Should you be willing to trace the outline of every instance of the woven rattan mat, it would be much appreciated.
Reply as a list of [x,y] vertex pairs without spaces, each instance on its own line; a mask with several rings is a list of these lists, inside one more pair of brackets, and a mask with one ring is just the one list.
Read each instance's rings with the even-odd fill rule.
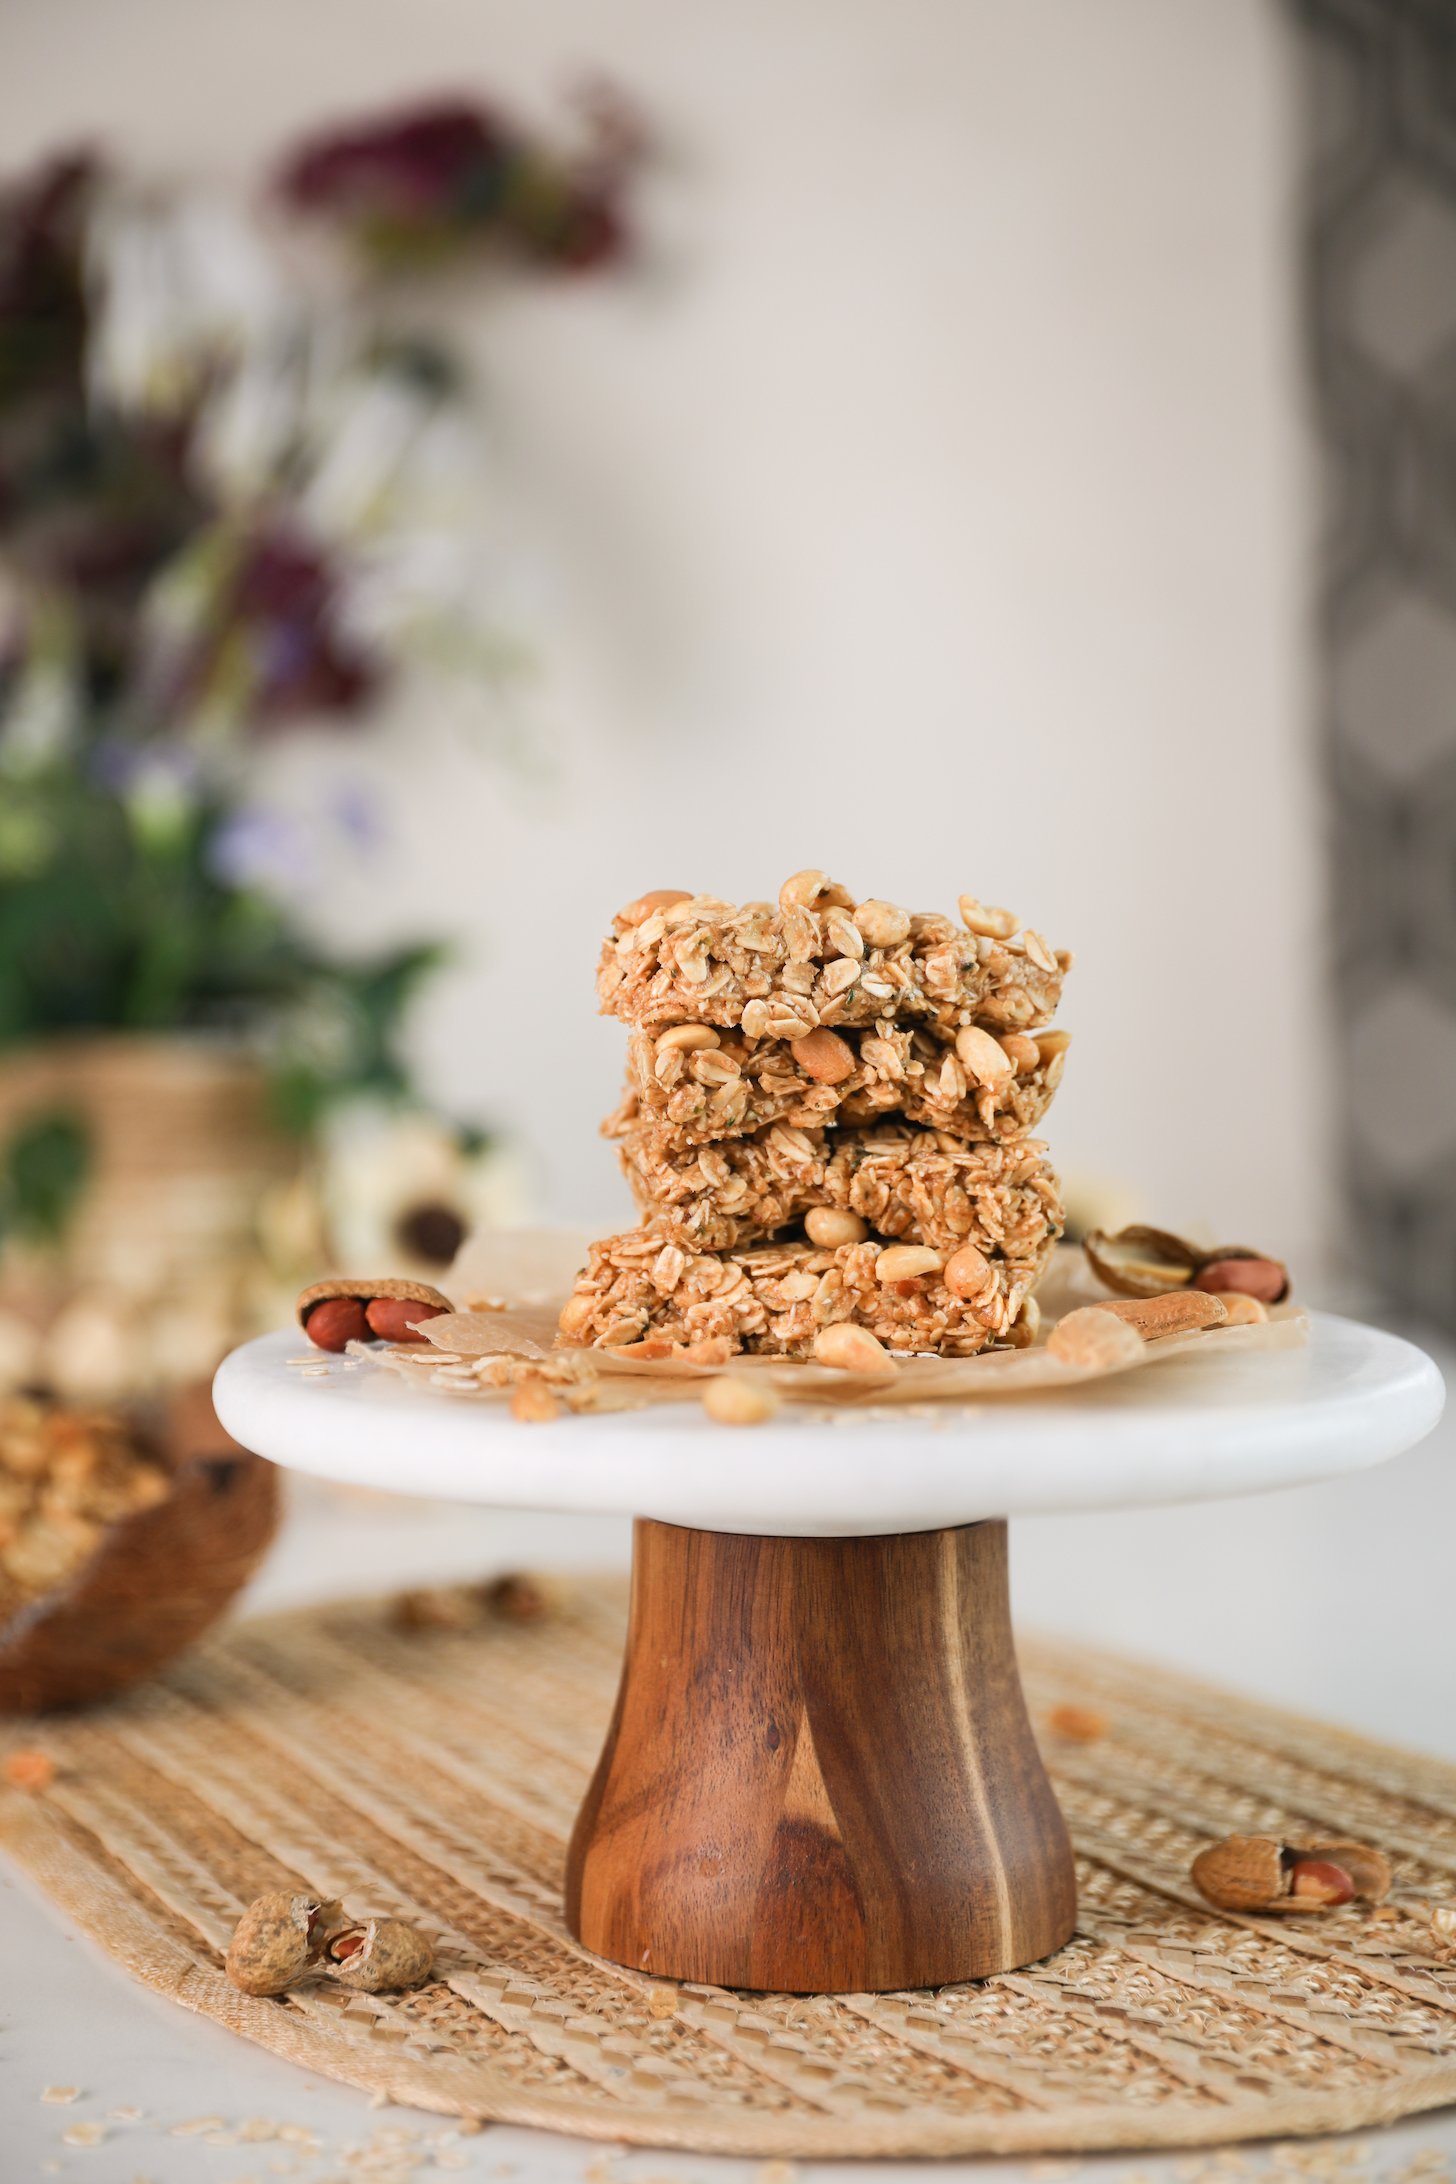
[[[891,1996],[779,1997],[661,1986],[588,1956],[565,1933],[559,1908],[565,1840],[610,1708],[624,1617],[620,1585],[579,1584],[550,1621],[464,1633],[396,1630],[383,1603],[354,1604],[240,1624],[144,1692],[93,1716],[27,1733],[60,1768],[51,1792],[0,1803],[0,1840],[105,1948],[145,1983],[307,2068],[420,2107],[661,2146],[772,2155],[938,2154],[1175,2145],[1366,2126],[1456,2099],[1456,1962],[1434,1934],[1430,1906],[1456,1902],[1456,1770],[1141,1667],[1042,1643],[1021,1648],[1037,1726],[1060,1701],[1101,1710],[1109,1729],[1093,1744],[1044,1743],[1078,1849],[1081,1908],[1077,1938],[1050,1962],[976,1985]],[[413,1996],[369,1998],[316,1987],[277,2001],[241,1997],[221,1977],[220,1957],[239,1909],[256,1894],[292,1884],[414,1918],[438,1937],[439,1979]],[[1354,1834],[1381,1845],[1398,1864],[1390,1906],[1280,1922],[1215,1915],[1186,1883],[1189,1858],[1207,1837],[1233,1831]]]

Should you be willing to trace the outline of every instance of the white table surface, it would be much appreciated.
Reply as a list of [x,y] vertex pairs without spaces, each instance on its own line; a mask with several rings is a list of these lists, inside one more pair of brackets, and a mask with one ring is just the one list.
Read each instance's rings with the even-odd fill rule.
[[[1013,1587],[1020,1621],[1147,1656],[1372,1733],[1456,1757],[1456,1408],[1421,1448],[1381,1470],[1247,1501],[1028,1520],[1013,1527]],[[362,2176],[395,2184],[451,2175],[552,2184],[781,2184],[782,2166],[647,2150],[622,2154],[568,2138],[495,2127],[462,2139],[445,2120],[394,2108],[372,2113],[363,2096],[312,2077],[139,1989],[74,1932],[13,1869],[0,1864],[0,2184],[49,2175],[113,2184],[266,2184],[275,2176],[318,2184]],[[625,1564],[625,1520],[507,1515],[446,1505],[330,1495],[307,1483],[249,1604],[260,1611],[334,1593],[484,1573],[487,1568]],[[1456,2108],[1390,2130],[1286,2148],[939,2165],[947,2171],[1045,2184],[1193,2184],[1248,2175],[1439,2184],[1456,2176]],[[865,2164],[802,2164],[810,2184],[866,2184]],[[80,2122],[103,2125],[100,2146],[66,2146],[62,2132]],[[78,2085],[81,2097],[65,2107],[41,2102],[46,2085]],[[874,2184],[917,2174],[917,2165],[873,2164]],[[216,2118],[210,2131],[174,2136],[177,2125]],[[1448,1378],[1456,1371],[1456,1351],[1435,1345]],[[118,2106],[141,2110],[136,2120],[109,2116]]]

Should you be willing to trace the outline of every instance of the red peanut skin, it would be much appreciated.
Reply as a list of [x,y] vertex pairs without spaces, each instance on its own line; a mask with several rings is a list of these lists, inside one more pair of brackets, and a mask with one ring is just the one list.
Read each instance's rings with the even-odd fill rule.
[[369,1328],[363,1304],[355,1298],[326,1298],[309,1311],[305,1325],[305,1333],[316,1347],[341,1354],[351,1340],[365,1341],[369,1339]]
[[1328,1906],[1335,1906],[1353,1901],[1355,1892],[1352,1878],[1343,1868],[1332,1862],[1319,1860],[1300,1860],[1293,1866],[1291,1876],[1291,1893],[1296,1898],[1307,1898],[1312,1902]]
[[414,1323],[439,1315],[441,1307],[417,1301],[381,1298],[370,1300],[365,1309],[365,1315],[370,1333],[377,1338],[399,1343],[419,1341],[425,1339],[414,1331]]
[[1269,1259],[1231,1257],[1212,1261],[1198,1270],[1190,1286],[1205,1293],[1238,1292],[1267,1304],[1278,1303],[1287,1292],[1288,1278],[1285,1268],[1278,1262]]

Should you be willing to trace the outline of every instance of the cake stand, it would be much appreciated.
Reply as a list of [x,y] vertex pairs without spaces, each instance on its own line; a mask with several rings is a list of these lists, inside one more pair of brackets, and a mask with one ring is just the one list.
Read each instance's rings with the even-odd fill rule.
[[1290,1487],[1376,1464],[1414,1445],[1438,1420],[1444,1387],[1432,1362],[1402,1339],[1317,1313],[1304,1347],[1186,1351],[1147,1369],[1058,1394],[814,1416],[789,1407],[761,1427],[724,1428],[690,1403],[523,1426],[498,1405],[417,1389],[367,1363],[332,1358],[303,1373],[297,1332],[263,1337],[231,1355],[214,1384],[218,1417],[239,1442],[278,1462],[344,1483],[503,1506],[635,1516],[629,1633],[615,1712],[567,1853],[566,1920],[587,1948],[653,1975],[722,1986],[809,1992],[891,1991],[989,1976],[1047,1956],[1071,1937],[1077,1904],[1070,1842],[1029,1726],[1013,1648],[1006,1587],[1008,1517],[1176,1502]]

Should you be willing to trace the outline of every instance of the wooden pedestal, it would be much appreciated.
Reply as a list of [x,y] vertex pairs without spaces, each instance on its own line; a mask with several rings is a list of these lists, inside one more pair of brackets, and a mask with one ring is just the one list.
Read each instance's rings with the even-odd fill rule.
[[988,1976],[1049,1955],[1072,1934],[1077,1904],[1070,1842],[1027,1721],[1010,1632],[1004,1521],[880,1538],[784,1538],[712,1533],[638,1519],[626,1653],[612,1726],[569,1847],[566,1912],[571,1929],[592,1951],[659,1976],[725,1986],[808,1992],[891,1991]]

